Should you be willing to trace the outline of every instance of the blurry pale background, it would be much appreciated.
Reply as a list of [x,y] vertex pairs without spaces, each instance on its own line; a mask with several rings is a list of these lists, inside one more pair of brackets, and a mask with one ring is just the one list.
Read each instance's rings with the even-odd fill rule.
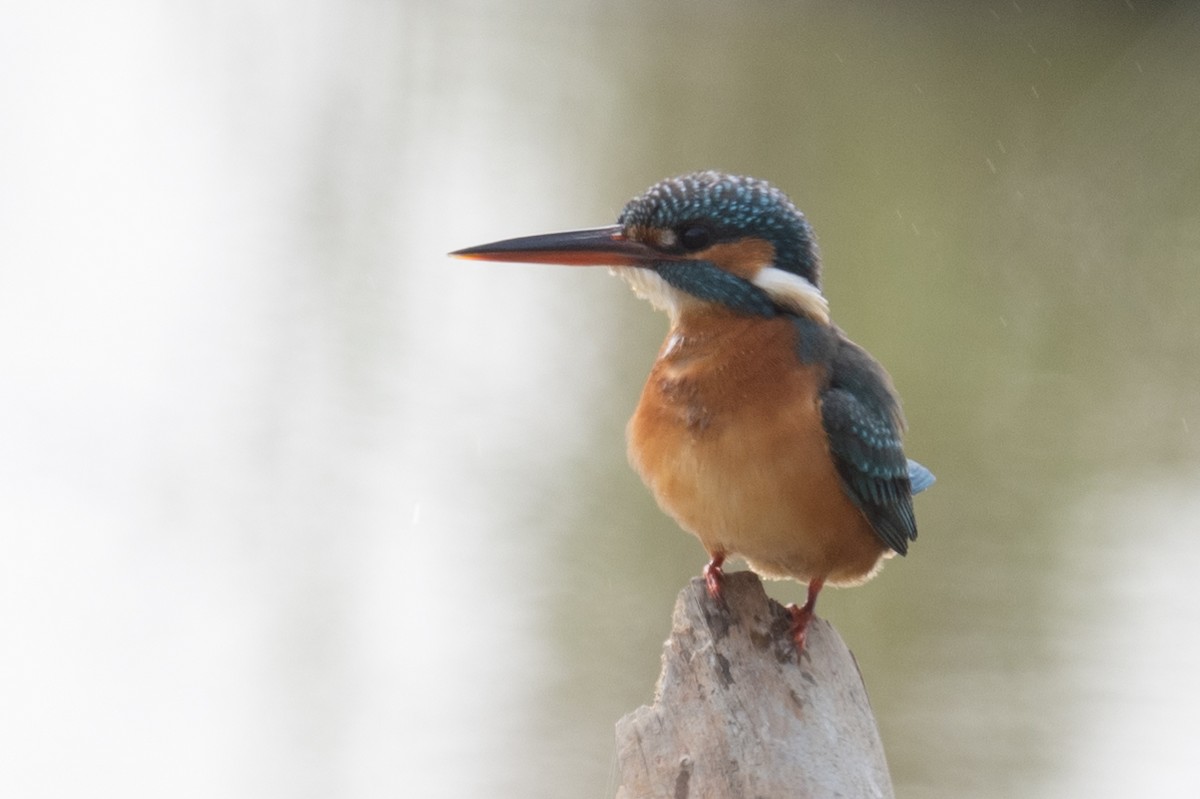
[[[856,3],[328,2],[8,3],[0,14],[0,792],[11,797],[612,797],[615,719],[650,699],[675,592],[704,564],[701,548],[660,513],[625,463],[623,429],[666,322],[603,271],[454,262],[444,252],[499,237],[610,223],[627,198],[664,176],[709,166],[767,177],[790,193],[817,227],[835,318],[888,365],[907,403],[910,453],[936,470],[941,482],[918,502],[921,540],[866,588],[826,592],[821,607],[856,651],[877,712],[900,797],[1200,796],[1200,604],[1193,575],[1200,552],[1200,15],[1195,4],[1134,2]],[[772,584],[776,598],[796,600],[799,586]]]

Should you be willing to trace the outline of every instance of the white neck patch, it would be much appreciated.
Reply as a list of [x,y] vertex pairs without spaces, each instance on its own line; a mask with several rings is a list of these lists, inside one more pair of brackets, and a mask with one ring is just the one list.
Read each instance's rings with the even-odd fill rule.
[[793,311],[810,317],[824,324],[829,324],[830,320],[828,302],[819,289],[805,278],[788,271],[772,266],[766,266],[759,270],[751,282],[763,290],[777,303]]
[[[772,266],[767,266],[760,269],[751,282],[764,291],[778,304],[792,311],[810,317],[823,324],[830,324],[829,303],[816,286],[801,276]],[[652,270],[635,267],[613,267],[611,271],[627,281],[638,296],[649,301],[656,308],[665,311],[674,322],[678,319],[684,307],[698,301],[683,291],[669,284]]]

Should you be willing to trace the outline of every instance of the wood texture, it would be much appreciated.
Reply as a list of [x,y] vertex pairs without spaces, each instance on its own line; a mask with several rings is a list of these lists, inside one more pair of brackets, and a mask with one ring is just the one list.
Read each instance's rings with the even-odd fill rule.
[[784,608],[767,597],[757,576],[748,571],[726,575],[724,605],[708,598],[702,579],[694,579],[678,596],[654,704],[638,708],[617,723],[618,765],[621,783],[616,799],[748,799],[894,797],[878,731],[857,665],[841,638],[826,621],[816,618],[809,627],[807,648],[799,661],[789,633],[790,619]]

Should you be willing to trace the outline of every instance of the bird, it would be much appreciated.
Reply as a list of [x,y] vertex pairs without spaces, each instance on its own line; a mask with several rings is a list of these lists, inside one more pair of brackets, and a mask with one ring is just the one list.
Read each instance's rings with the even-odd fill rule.
[[854,586],[873,578],[888,557],[906,554],[918,531],[911,498],[934,483],[932,471],[905,456],[902,440],[906,425],[897,392],[885,368],[832,322],[828,302],[821,290],[821,262],[811,224],[785,193],[762,179],[704,170],[660,181],[626,204],[615,225],[509,239],[458,250],[451,256],[486,261],[608,266],[669,318],[669,328],[627,428],[628,457],[662,509],[703,544],[709,559],[702,572],[708,595],[721,602],[725,560],[737,555],[764,578],[791,578],[808,585],[805,605],[788,605],[793,642],[802,653],[818,596],[825,585]]

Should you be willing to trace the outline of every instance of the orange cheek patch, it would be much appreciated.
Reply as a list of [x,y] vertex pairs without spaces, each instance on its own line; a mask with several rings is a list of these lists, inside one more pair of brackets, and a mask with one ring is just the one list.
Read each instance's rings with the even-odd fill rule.
[[695,259],[710,261],[723,270],[749,281],[764,267],[773,264],[775,257],[775,249],[768,241],[756,238],[747,238],[736,241],[714,245],[690,256]]
[[629,228],[626,232],[627,238],[657,249],[662,248],[662,231],[658,228],[643,226],[636,226]]

